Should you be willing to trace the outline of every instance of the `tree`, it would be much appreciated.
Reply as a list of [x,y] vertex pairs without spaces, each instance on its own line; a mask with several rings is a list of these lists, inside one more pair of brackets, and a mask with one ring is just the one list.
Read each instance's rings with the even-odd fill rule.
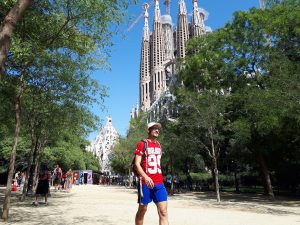
[[217,201],[220,202],[217,159],[222,147],[225,142],[225,135],[227,123],[226,116],[226,109],[227,97],[230,92],[230,80],[234,74],[228,69],[228,65],[224,59],[228,53],[224,50],[223,41],[225,34],[221,31],[216,31],[215,33],[189,41],[187,56],[180,66],[178,78],[178,87],[175,93],[180,107],[179,125],[184,135],[186,135],[185,141],[185,146],[192,146],[189,148],[194,149],[191,155],[200,150],[205,157],[205,153],[211,160],[210,164],[213,172]]
[[[187,113],[180,114],[180,119],[189,123],[196,128],[202,118],[206,124],[217,120],[216,127],[221,146],[225,140],[230,140],[232,150],[242,151],[241,157],[252,156],[247,159],[254,159],[259,166],[266,194],[274,199],[274,194],[272,189],[271,168],[276,168],[276,163],[272,162],[272,158],[278,157],[283,154],[282,148],[286,142],[282,140],[281,135],[293,142],[289,146],[296,150],[299,142],[287,129],[287,121],[293,121],[296,133],[299,126],[299,111],[299,56],[298,52],[299,44],[299,33],[293,24],[299,24],[299,1],[286,0],[279,4],[274,4],[266,10],[252,9],[248,12],[236,12],[233,21],[212,34],[190,41],[190,51],[180,67],[179,82],[182,86],[175,92],[184,113],[184,108],[193,106],[194,112],[204,116],[195,118]],[[198,131],[191,129],[190,136],[194,137]],[[198,138],[204,138],[210,137],[209,132]],[[210,113],[211,108],[216,109]],[[208,115],[214,115],[211,119]]]
[[[110,37],[115,33],[109,25],[118,25],[122,20],[124,16],[123,9],[128,6],[128,1],[114,1],[98,2],[89,3],[85,1],[44,1],[36,4],[29,10],[23,19],[23,23],[18,28],[12,41],[12,45],[6,63],[6,77],[15,77],[18,82],[17,91],[15,99],[15,111],[16,119],[15,130],[12,153],[2,218],[7,221],[10,199],[10,190],[12,176],[14,169],[14,162],[21,123],[21,101],[27,85],[33,85],[46,92],[53,91],[55,94],[57,104],[63,104],[71,106],[77,103],[81,107],[90,102],[91,98],[87,98],[87,95],[80,96],[76,99],[71,99],[74,95],[79,94],[83,87],[85,92],[89,92],[87,88],[93,86],[94,81],[89,78],[88,72],[98,67],[104,67],[111,43]],[[73,86],[61,86],[63,93],[54,91],[61,91],[56,85],[62,80],[67,82],[69,78]],[[46,82],[50,82],[53,86],[42,86]],[[68,61],[68,68],[65,66]]]
[[130,171],[130,165],[133,159],[134,155],[134,151],[136,147],[137,142],[146,138],[147,138],[146,129],[146,115],[143,113],[141,113],[138,118],[130,120],[130,127],[128,131],[127,136],[126,138],[121,138],[119,142],[114,148],[113,151],[112,167],[114,171],[118,172],[122,174],[129,174],[133,171]]
[[[299,41],[299,35],[294,26],[290,25],[291,20],[299,22],[296,15],[299,9],[299,1],[287,1],[274,5],[268,10],[262,11],[253,9],[248,13],[237,13],[233,22],[228,28],[232,31],[230,39],[230,43],[234,46],[231,50],[234,57],[232,61],[239,62],[234,65],[244,71],[246,71],[246,76],[238,76],[239,85],[232,86],[232,96],[233,104],[231,110],[238,108],[233,115],[233,126],[236,138],[236,144],[250,150],[257,161],[260,167],[263,182],[266,194],[274,198],[271,181],[270,170],[273,164],[271,158],[278,154],[278,139],[281,135],[285,135],[282,128],[285,127],[284,123],[289,120],[297,121],[294,112],[298,106],[295,102],[291,100],[291,96],[298,95],[294,91],[299,89],[298,85],[299,81],[297,61],[300,57],[295,54]],[[242,47],[238,46],[243,42],[249,43]],[[279,13],[282,15],[273,19]]]
[[16,3],[5,17],[3,22],[1,23],[0,30],[0,79],[1,81],[4,73],[4,62],[6,57],[8,53],[9,48],[13,33],[14,30],[17,24],[22,18],[25,12],[30,6],[32,4],[32,0],[18,0],[18,2]]

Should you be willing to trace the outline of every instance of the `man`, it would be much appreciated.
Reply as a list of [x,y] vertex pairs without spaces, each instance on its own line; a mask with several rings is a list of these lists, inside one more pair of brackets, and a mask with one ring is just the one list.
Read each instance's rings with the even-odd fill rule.
[[166,183],[167,193],[170,193],[172,185],[172,178],[171,171],[168,171],[166,178]]
[[61,185],[62,171],[60,167],[58,166],[60,165],[56,165],[56,166],[53,172],[53,182],[55,187],[55,191],[59,190],[61,189]]
[[135,151],[135,165],[138,173],[142,179],[141,181],[142,185],[139,192],[139,205],[137,213],[136,212],[135,223],[137,225],[143,225],[144,218],[145,212],[146,214],[148,204],[153,201],[156,204],[159,217],[159,225],[168,225],[167,202],[167,193],[165,187],[163,183],[163,177],[161,169],[160,163],[162,152],[160,145],[157,140],[161,127],[161,123],[152,122],[147,125],[148,139],[146,139],[147,148],[144,150],[145,141],[141,141],[137,144],[137,148]]

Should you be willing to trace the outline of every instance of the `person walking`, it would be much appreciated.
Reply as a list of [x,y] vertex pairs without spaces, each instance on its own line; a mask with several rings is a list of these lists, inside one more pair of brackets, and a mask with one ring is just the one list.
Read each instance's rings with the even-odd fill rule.
[[138,200],[139,206],[135,218],[135,225],[143,225],[144,217],[147,210],[147,205],[153,201],[156,204],[159,218],[159,225],[168,225],[167,200],[167,194],[166,189],[163,182],[163,177],[160,163],[162,154],[162,150],[160,145],[157,140],[161,127],[161,123],[152,122],[147,125],[148,138],[137,143],[137,147],[134,153],[135,155],[135,159],[134,163],[138,174],[140,175],[139,182]]
[[37,187],[35,197],[36,198],[35,202],[32,203],[36,206],[40,205],[39,204],[38,199],[38,195],[44,196],[45,198],[45,203],[46,207],[48,204],[47,199],[48,199],[49,187],[50,173],[48,172],[48,168],[45,166],[43,166],[40,171],[39,176],[38,184]]
[[53,172],[53,181],[55,189],[56,190],[54,191],[61,190],[61,185],[62,171],[60,167],[58,166],[60,165],[56,165],[56,166]]
[[64,188],[68,191],[70,191],[72,187],[72,185],[73,173],[71,169],[69,169],[66,174],[66,188]]

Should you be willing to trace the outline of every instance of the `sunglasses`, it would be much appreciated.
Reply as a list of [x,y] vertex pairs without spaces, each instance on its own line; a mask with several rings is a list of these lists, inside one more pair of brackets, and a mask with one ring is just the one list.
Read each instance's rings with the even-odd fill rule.
[[150,130],[155,130],[160,131],[160,129],[158,128],[153,128]]

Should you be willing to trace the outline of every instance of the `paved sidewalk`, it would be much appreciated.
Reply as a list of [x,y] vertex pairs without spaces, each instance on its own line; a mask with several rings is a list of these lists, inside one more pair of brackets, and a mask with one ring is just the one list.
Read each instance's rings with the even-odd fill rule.
[[[83,185],[81,186],[74,186],[70,193],[62,192],[52,192],[48,206],[41,204],[37,207],[31,204],[34,199],[29,199],[25,202],[18,202],[16,193],[13,194],[12,205],[10,212],[10,218],[7,224],[32,225],[44,224],[63,225],[75,224],[94,225],[134,225],[134,218],[137,206],[135,190],[131,189],[126,189],[122,187],[110,186]],[[300,225],[300,201],[281,201],[275,202],[263,201],[260,199],[246,199],[233,198],[229,195],[222,196],[224,200],[221,204],[217,204],[215,200],[211,194],[203,193],[191,193],[172,196],[169,199],[169,217],[170,225],[198,225],[202,224],[207,225]],[[155,205],[150,203],[145,219],[144,225],[158,225],[158,218]],[[0,196],[3,200],[3,188],[1,188]]]

